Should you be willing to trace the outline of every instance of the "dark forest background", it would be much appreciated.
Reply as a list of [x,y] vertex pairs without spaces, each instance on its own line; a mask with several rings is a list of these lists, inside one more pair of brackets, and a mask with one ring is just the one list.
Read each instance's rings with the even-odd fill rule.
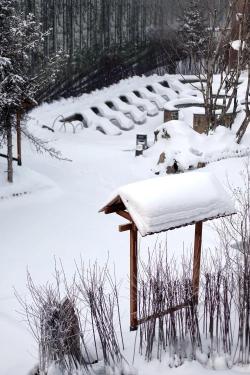
[[[176,62],[182,58],[178,50],[178,39],[176,35],[176,31],[180,17],[189,0],[44,0],[20,0],[20,8],[25,14],[34,13],[43,26],[44,31],[50,30],[49,36],[44,39],[43,56],[48,58],[56,52],[63,51],[69,56],[67,65],[60,74],[59,82],[50,89],[49,98],[54,99],[61,96],[66,97],[83,93],[115,83],[121,79],[134,75],[157,73],[164,71],[175,74]],[[223,18],[223,11],[228,0],[211,0],[206,4],[212,11],[215,6],[219,15]],[[34,68],[37,60],[34,56]]]

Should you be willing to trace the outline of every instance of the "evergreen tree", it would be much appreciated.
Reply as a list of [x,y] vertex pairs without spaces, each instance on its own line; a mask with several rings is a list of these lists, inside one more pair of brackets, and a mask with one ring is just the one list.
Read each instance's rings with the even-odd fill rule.
[[182,47],[183,51],[190,60],[190,67],[200,59],[205,56],[208,42],[209,35],[208,28],[208,23],[206,18],[203,13],[202,8],[202,3],[198,0],[191,0],[188,5],[184,10],[183,16],[179,20],[180,25],[179,28],[179,35],[181,39]]
[[[8,159],[8,181],[13,182],[13,174],[12,163],[13,159],[12,152],[12,134],[16,129],[16,116],[27,109],[27,107],[36,104],[36,97],[41,96],[41,90],[46,90],[46,84],[53,82],[53,74],[48,75],[48,70],[51,66],[54,74],[57,70],[56,63],[57,59],[52,58],[46,66],[44,63],[34,70],[33,65],[33,57],[41,55],[43,41],[47,34],[42,32],[42,25],[36,21],[34,15],[30,14],[24,14],[19,11],[17,0],[1,0],[0,5],[0,109],[0,122],[1,142],[7,143]],[[42,147],[43,143],[31,135],[24,129],[22,129],[24,134],[29,137],[38,148]]]

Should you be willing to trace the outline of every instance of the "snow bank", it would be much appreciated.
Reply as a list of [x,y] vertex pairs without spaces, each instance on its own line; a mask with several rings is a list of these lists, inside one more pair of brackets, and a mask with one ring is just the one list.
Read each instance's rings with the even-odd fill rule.
[[0,200],[10,199],[11,198],[25,196],[30,194],[44,191],[48,190],[55,189],[59,191],[59,189],[55,183],[47,177],[44,176],[26,167],[18,167],[14,166],[14,182],[10,184],[7,181],[5,176],[1,178],[0,195]]
[[146,180],[124,186],[118,189],[117,193],[123,202],[137,226],[139,231],[142,236],[167,230],[182,226],[191,224],[195,222],[220,216],[233,214],[235,209],[230,197],[216,178],[210,172],[190,172],[190,173],[168,176]]
[[[240,144],[240,145],[236,143],[236,137],[235,132],[238,130],[233,126],[231,130],[223,126],[218,126],[215,131],[208,135],[196,133],[188,123],[188,118],[187,113],[185,113],[186,122],[179,120],[168,121],[154,130],[159,132],[158,137],[158,141],[148,150],[144,153],[145,159],[151,159],[154,164],[158,162],[160,154],[164,152],[165,154],[165,160],[164,164],[160,164],[155,167],[155,172],[160,173],[166,173],[167,166],[172,166],[175,159],[177,162],[180,170],[187,170],[191,167],[197,167],[198,163],[208,163],[231,157],[245,156],[249,155],[250,151],[248,145]],[[167,133],[171,137],[167,139],[164,137],[164,133]],[[237,118],[239,123],[242,118]]]

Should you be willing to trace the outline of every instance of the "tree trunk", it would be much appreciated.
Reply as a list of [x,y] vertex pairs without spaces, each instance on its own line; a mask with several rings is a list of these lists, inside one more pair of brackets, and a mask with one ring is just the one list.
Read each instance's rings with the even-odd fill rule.
[[242,124],[236,134],[237,143],[240,144],[241,141],[246,131],[250,121],[250,117],[246,115],[246,116]]
[[8,164],[7,175],[8,182],[12,183],[13,181],[13,152],[12,147],[13,149],[12,138],[12,133],[11,118],[9,114],[8,113],[6,120],[7,141],[7,154],[8,158],[7,161]]
[[16,126],[17,144],[17,153],[18,165],[21,166],[22,164],[21,147],[21,112],[19,111],[17,111],[16,118]]

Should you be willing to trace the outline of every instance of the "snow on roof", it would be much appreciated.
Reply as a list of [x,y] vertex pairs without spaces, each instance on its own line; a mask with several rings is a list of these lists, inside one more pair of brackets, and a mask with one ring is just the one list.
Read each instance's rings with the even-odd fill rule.
[[119,188],[115,195],[115,198],[100,211],[103,211],[118,202],[122,202],[132,218],[142,236],[169,230],[179,227],[192,224],[199,221],[211,219],[232,214],[236,212],[231,198],[216,178],[210,172],[198,172],[196,171],[183,174],[167,176],[145,180],[127,185]]

